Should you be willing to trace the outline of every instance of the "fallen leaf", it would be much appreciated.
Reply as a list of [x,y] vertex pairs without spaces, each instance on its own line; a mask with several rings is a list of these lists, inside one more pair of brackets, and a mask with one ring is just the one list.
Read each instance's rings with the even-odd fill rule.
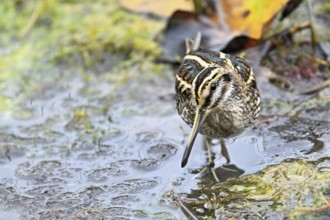
[[184,11],[177,11],[169,18],[167,26],[164,31],[164,36],[162,44],[163,48],[163,57],[165,61],[174,62],[178,62],[185,53],[185,38],[193,39],[197,32],[201,32],[202,38],[201,47],[203,48],[221,51],[228,53],[233,53],[259,44],[276,16],[282,12],[281,19],[288,15],[291,12],[300,4],[302,0],[279,0],[275,1],[263,0],[222,0],[218,3],[218,7],[213,7],[207,4],[204,14]]
[[164,31],[164,38],[162,43],[163,53],[163,57],[164,61],[173,62],[180,62],[181,57],[185,54],[185,38],[194,39],[197,33],[201,32],[202,36],[201,47],[204,48],[211,48],[215,50],[221,50],[226,44],[230,40],[235,36],[231,33],[226,33],[219,29],[218,25],[214,23],[210,18],[204,15],[198,15],[190,12],[182,11],[176,11],[171,17],[168,22],[167,26]]
[[221,6],[221,11],[224,12],[224,22],[230,27],[231,31],[241,34],[244,34],[252,38],[256,39],[260,39],[263,35],[268,29],[272,21],[275,17],[285,6],[288,2],[288,0],[278,0],[274,1],[264,0],[244,0],[246,1],[238,0],[224,0],[220,2]]

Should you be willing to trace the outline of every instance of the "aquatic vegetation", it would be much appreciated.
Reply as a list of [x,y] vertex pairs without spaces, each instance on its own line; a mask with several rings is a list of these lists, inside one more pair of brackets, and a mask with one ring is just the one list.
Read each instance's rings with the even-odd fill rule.
[[[293,218],[302,214],[306,216],[323,208],[326,212],[329,205],[330,194],[329,196],[330,184],[330,169],[318,167],[317,163],[308,163],[302,160],[288,160],[280,164],[268,167],[256,174],[247,175],[240,178],[233,178],[221,183],[216,184],[210,188],[206,187],[195,191],[190,195],[186,202],[187,207],[194,211],[195,215],[201,217],[214,216],[220,219],[238,218],[242,217],[251,218],[269,218],[276,217],[281,219],[285,217]],[[204,216],[203,212],[208,214]]]

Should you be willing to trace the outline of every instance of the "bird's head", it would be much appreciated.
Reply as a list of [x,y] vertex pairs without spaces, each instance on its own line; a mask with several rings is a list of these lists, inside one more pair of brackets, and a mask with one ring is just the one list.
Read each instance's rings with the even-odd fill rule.
[[211,66],[202,70],[195,78],[192,83],[191,92],[193,101],[196,105],[195,116],[191,132],[189,136],[188,143],[182,162],[182,168],[187,164],[188,158],[196,137],[205,120],[208,115],[221,106],[225,106],[232,93],[234,89],[232,75],[229,71],[228,67]]

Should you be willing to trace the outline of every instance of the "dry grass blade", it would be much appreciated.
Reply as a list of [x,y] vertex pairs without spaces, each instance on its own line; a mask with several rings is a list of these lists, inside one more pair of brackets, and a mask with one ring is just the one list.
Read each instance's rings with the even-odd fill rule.
[[303,94],[311,94],[319,91],[325,89],[325,88],[330,87],[330,80],[325,80],[327,81],[324,81],[312,87],[307,89],[300,93]]

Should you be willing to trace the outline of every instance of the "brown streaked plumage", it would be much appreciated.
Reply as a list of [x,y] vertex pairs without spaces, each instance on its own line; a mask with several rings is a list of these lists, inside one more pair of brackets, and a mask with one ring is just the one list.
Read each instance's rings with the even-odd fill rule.
[[235,56],[204,49],[199,49],[195,44],[191,49],[188,44],[187,53],[183,59],[182,63],[176,72],[176,82],[175,86],[176,92],[176,99],[178,112],[181,117],[192,129],[182,161],[182,168],[186,165],[191,150],[197,133],[201,133],[210,139],[222,139],[235,136],[244,131],[247,127],[253,123],[258,116],[260,109],[260,97],[255,78],[251,68],[242,58]]

